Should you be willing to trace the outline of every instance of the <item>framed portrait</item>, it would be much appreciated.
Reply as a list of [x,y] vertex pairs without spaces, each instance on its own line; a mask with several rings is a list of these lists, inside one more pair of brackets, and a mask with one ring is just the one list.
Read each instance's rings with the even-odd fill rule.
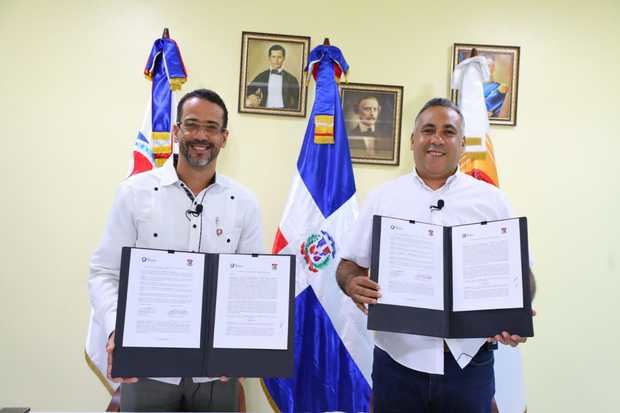
[[402,108],[403,86],[350,83],[339,85],[352,161],[358,163],[398,165],[399,161]]
[[[470,56],[473,48],[477,50],[479,55],[483,55],[488,59],[490,76],[489,81],[484,83],[484,96],[490,123],[502,125],[516,125],[520,50],[519,46],[502,46],[455,43],[453,48],[452,65],[452,74],[456,65]],[[458,92],[452,89],[451,96],[453,102],[458,103]]]
[[306,63],[310,45],[310,37],[263,33],[247,32],[242,32],[241,60],[239,98],[238,109],[240,113],[253,113],[271,115],[280,115],[306,117],[307,89],[303,69]]

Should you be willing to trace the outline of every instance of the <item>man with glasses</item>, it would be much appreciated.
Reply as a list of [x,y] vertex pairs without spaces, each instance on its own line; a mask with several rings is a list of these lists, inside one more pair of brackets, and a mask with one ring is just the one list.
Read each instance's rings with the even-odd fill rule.
[[[224,101],[212,90],[198,89],[183,96],[177,106],[177,123],[173,126],[172,135],[179,146],[179,154],[169,158],[161,168],[129,177],[119,187],[101,243],[93,255],[90,264],[89,288],[92,305],[109,335],[108,346],[108,377],[111,371],[117,303],[121,250],[122,246],[218,253],[262,253],[261,219],[257,202],[253,194],[231,179],[216,172],[216,163],[219,152],[228,140],[227,122],[228,114]],[[117,378],[113,380],[121,384],[121,411],[239,411],[239,385],[237,380],[183,377],[179,378]]]

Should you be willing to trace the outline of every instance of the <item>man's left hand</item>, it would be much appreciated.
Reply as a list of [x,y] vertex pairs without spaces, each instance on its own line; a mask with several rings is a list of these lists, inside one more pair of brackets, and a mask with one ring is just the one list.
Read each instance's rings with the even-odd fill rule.
[[[515,347],[519,344],[527,341],[527,337],[522,337],[518,335],[510,334],[509,332],[503,331],[503,332],[492,337],[487,338],[487,341],[491,342],[494,341],[507,345],[510,345],[511,347]],[[536,311],[532,308],[532,316],[536,316]]]
[[519,344],[524,342],[528,339],[526,337],[522,337],[518,335],[512,335],[508,332],[504,331],[500,334],[498,334],[493,337],[489,337],[486,341],[495,341],[501,343],[505,345],[510,345],[511,347],[515,347]]

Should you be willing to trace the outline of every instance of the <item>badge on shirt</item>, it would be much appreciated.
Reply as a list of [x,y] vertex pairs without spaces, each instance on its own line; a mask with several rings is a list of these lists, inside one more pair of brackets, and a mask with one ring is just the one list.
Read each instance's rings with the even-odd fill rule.
[[219,227],[220,223],[220,221],[219,217],[217,217],[215,218],[216,234],[218,237],[222,235],[223,233],[223,229]]

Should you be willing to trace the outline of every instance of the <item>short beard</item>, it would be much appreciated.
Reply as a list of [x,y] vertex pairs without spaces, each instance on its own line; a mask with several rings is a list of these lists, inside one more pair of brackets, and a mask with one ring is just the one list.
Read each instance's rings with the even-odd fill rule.
[[192,158],[189,153],[189,149],[188,145],[184,142],[179,142],[179,151],[180,153],[191,167],[196,168],[203,168],[209,165],[213,161],[217,158],[219,151],[215,146],[212,146],[209,158],[200,159]]

